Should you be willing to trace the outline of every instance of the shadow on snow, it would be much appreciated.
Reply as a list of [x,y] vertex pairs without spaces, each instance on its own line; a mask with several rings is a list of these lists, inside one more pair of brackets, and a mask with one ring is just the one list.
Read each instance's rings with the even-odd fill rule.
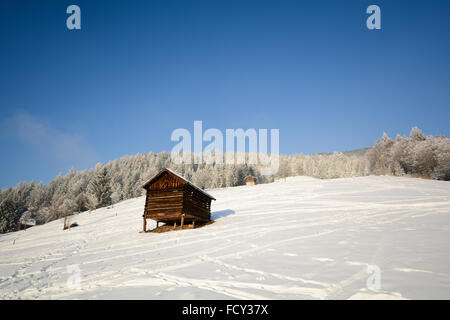
[[235,214],[235,212],[234,210],[226,209],[227,210],[223,210],[212,212],[211,214],[211,218],[212,220],[216,220],[220,218],[225,217],[229,215]]

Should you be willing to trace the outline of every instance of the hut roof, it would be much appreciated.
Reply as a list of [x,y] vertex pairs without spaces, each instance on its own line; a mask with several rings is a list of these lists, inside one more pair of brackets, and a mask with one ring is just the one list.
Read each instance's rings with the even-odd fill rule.
[[36,220],[32,217],[35,215],[31,212],[29,211],[25,211],[19,219],[19,223],[20,223],[23,225],[31,226],[35,226],[36,224]]
[[167,168],[164,168],[151,178],[144,183],[143,188],[146,188],[158,179],[163,173],[168,172],[172,174],[181,179],[191,186],[210,198],[214,200],[216,200],[213,196],[208,193],[201,188],[197,186],[177,173]]

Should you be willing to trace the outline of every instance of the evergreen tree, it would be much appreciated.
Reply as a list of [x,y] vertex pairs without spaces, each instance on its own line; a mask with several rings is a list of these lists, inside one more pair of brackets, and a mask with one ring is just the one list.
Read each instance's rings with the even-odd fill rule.
[[410,138],[416,141],[421,141],[425,140],[425,136],[421,130],[417,127],[413,127],[410,132]]
[[8,198],[0,203],[0,233],[8,232],[17,230],[20,217],[20,214],[18,206]]
[[96,200],[96,208],[104,207],[109,205],[112,203],[111,196],[110,177],[108,171],[106,167],[101,167],[103,168],[99,169],[94,177],[91,181],[88,187],[89,192],[93,195]]

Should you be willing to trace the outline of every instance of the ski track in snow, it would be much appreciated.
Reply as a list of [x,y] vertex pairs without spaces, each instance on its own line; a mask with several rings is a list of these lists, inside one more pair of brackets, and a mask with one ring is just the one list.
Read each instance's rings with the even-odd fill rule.
[[[63,232],[61,220],[17,232],[0,235],[0,299],[450,299],[450,183],[408,178],[370,176],[354,178],[323,180],[306,177],[295,177],[270,184],[208,190],[217,200],[212,206],[214,224],[197,229],[163,233],[140,234],[144,201],[143,197],[123,201],[109,209],[103,208],[90,213],[83,213],[72,217],[80,226]],[[368,266],[377,265],[381,270],[380,290],[367,289]],[[68,268],[71,264],[80,266],[80,289],[68,287]],[[152,221],[148,227],[156,227]]]

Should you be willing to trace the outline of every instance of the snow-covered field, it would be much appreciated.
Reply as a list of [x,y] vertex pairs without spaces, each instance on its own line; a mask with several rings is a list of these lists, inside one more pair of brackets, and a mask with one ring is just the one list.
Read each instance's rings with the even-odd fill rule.
[[[23,231],[0,235],[0,299],[174,299],[378,299],[450,299],[450,183],[418,179],[373,176],[356,178],[329,180],[297,177],[270,184],[209,190],[217,200],[212,207],[215,223],[199,229],[162,233],[141,234],[144,197],[121,202],[110,209],[100,209],[91,213],[83,213],[73,218],[80,226],[70,230],[62,231],[62,221],[56,221]],[[367,289],[367,280],[374,285],[379,278],[380,289]],[[77,270],[80,270],[80,283],[77,289]],[[377,267],[381,274],[377,278]]]

